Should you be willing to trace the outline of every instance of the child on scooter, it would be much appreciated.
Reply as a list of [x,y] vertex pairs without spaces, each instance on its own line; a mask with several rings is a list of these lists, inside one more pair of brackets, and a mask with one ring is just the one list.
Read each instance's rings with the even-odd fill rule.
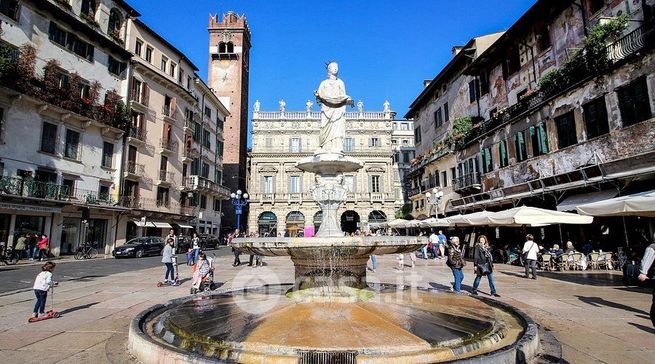
[[54,262],[48,261],[42,267],[42,271],[37,276],[34,283],[33,288],[37,301],[34,307],[32,316],[33,318],[45,316],[45,306],[48,292],[51,286],[58,284],[52,280],[52,272],[56,265]]

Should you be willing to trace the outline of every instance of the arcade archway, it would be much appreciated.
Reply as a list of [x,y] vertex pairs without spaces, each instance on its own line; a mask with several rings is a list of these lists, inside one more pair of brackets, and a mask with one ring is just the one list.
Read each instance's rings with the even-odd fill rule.
[[359,214],[355,211],[351,210],[346,210],[341,217],[341,230],[347,233],[352,233],[356,231],[359,227],[360,223],[360,218]]
[[291,237],[295,237],[303,234],[304,230],[305,219],[304,215],[299,211],[292,211],[287,215],[286,220],[286,236]]
[[268,211],[260,214],[258,220],[258,230],[259,236],[277,236],[277,216],[272,212]]

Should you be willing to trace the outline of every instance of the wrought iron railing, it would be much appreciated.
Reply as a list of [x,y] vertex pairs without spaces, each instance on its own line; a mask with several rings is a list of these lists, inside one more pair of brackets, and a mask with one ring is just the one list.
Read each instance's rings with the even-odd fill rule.
[[136,139],[145,142],[146,140],[146,130],[139,128],[134,127],[129,129],[128,137]]
[[139,92],[139,90],[131,90],[130,95],[130,100],[146,107],[147,107],[149,103],[149,99],[143,92]]
[[457,177],[453,179],[453,188],[457,191],[462,190],[478,185],[480,185],[481,181],[481,175],[478,173],[470,173],[462,176]]
[[175,108],[169,105],[164,105],[162,108],[162,114],[166,117],[168,117],[173,119],[177,118],[175,116]]
[[20,196],[38,198],[58,200],[66,200],[70,198],[71,192],[70,188],[67,186],[54,183],[42,182],[31,179],[25,179],[18,177],[0,177],[0,194]]
[[168,139],[169,140],[163,139],[160,140],[160,145],[162,149],[168,151],[173,152],[177,151],[178,142],[174,140]]
[[127,164],[126,169],[128,173],[133,174],[142,175],[144,172],[145,168],[143,164],[140,164],[133,161],[128,161]]
[[169,183],[173,182],[174,177],[174,173],[170,171],[164,170],[159,170],[159,181],[165,182],[169,182]]
[[617,62],[626,58],[642,49],[648,44],[652,44],[655,32],[654,27],[649,29],[644,26],[640,26],[607,46],[608,59],[613,62]]

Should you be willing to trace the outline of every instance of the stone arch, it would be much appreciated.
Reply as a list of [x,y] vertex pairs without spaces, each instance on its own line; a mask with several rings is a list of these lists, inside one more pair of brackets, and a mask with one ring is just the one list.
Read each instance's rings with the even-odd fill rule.
[[360,218],[359,214],[353,210],[346,210],[341,216],[341,230],[347,233],[353,233],[359,228]]
[[293,237],[303,235],[304,231],[305,217],[303,213],[299,211],[292,211],[287,214],[285,222],[286,222],[286,231],[285,236]]
[[259,236],[277,236],[277,217],[274,212],[269,211],[265,211],[260,214],[257,220],[257,223]]
[[387,222],[387,214],[380,210],[373,210],[369,213],[368,218],[368,223],[371,224],[378,224]]

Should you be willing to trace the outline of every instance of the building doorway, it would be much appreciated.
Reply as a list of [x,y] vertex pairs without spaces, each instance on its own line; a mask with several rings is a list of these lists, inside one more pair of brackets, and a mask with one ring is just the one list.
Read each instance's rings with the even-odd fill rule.
[[360,217],[358,213],[353,210],[346,210],[341,217],[341,230],[349,234],[355,232],[359,228],[360,224]]
[[304,235],[304,229],[305,217],[301,212],[297,211],[292,211],[287,215],[286,220],[286,236],[291,237],[295,237]]
[[258,220],[258,232],[260,237],[268,236],[272,237],[277,235],[277,216],[272,212],[268,211],[260,214]]

